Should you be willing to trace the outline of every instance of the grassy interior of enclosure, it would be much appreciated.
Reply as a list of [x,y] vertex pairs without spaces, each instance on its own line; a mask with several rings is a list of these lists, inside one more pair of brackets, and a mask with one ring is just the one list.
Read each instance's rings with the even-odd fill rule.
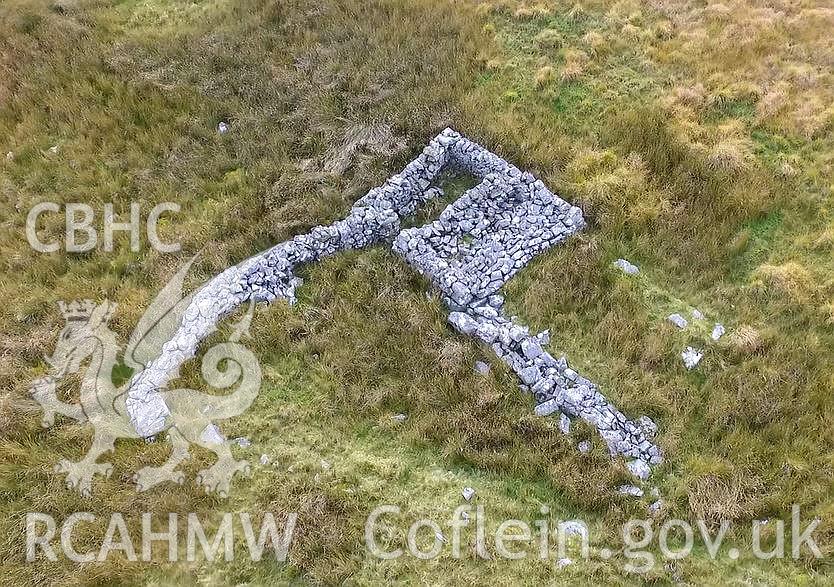
[[[583,206],[588,230],[537,259],[505,288],[511,310],[534,329],[551,328],[551,353],[562,353],[628,415],[649,414],[658,424],[666,461],[651,478],[667,502],[662,516],[736,521],[731,541],[744,547],[751,520],[789,516],[792,503],[823,522],[817,538],[826,554],[834,550],[832,428],[834,368],[834,212],[832,206],[834,12],[821,0],[733,0],[720,4],[684,0],[454,3],[440,0],[211,1],[7,0],[0,7],[0,153],[13,153],[0,159],[0,294],[6,302],[0,308],[0,548],[9,581],[72,584],[125,582],[266,583],[294,578],[315,582],[412,580],[435,583],[547,581],[766,582],[823,580],[823,561],[710,560],[705,551],[638,576],[624,573],[622,551],[607,561],[580,561],[562,571],[532,556],[522,561],[460,559],[378,561],[367,556],[362,538],[365,517],[376,504],[393,503],[404,508],[394,545],[414,518],[447,519],[469,484],[493,521],[513,517],[533,522],[548,503],[550,520],[581,518],[591,524],[594,548],[616,545],[615,528],[650,502],[619,497],[612,489],[629,479],[622,462],[612,462],[594,433],[580,424],[568,439],[548,420],[532,417],[532,403],[490,351],[448,329],[442,304],[422,278],[384,247],[338,256],[303,270],[298,304],[258,308],[247,345],[260,357],[265,385],[247,414],[220,424],[226,436],[248,435],[253,447],[237,450],[254,463],[265,453],[272,461],[237,482],[229,500],[204,495],[192,478],[212,457],[194,448],[185,486],[137,493],[129,479],[139,467],[165,460],[167,443],[118,442],[112,478],[95,482],[93,500],[67,490],[52,467],[60,458],[78,459],[89,446],[90,429],[64,419],[44,431],[28,382],[40,375],[62,325],[57,300],[107,298],[120,304],[110,326],[125,342],[151,299],[189,256],[201,252],[188,288],[276,242],[344,215],[353,201],[402,167],[438,131],[449,124],[539,177],[564,198]],[[289,563],[129,563],[117,557],[81,569],[69,560],[25,564],[22,519],[26,511],[50,512],[58,521],[75,511],[91,511],[100,517],[76,538],[78,550],[100,543],[110,512],[193,512],[264,511],[300,513]],[[179,255],[131,251],[123,238],[113,252],[35,253],[25,240],[26,213],[39,201],[90,203],[99,215],[106,201],[122,211],[138,200],[145,215],[158,202],[175,201],[183,208],[159,229],[164,239],[183,243]],[[698,308],[708,319],[680,332],[665,321],[667,314]],[[679,354],[688,344],[706,350],[698,370],[685,371]],[[63,215],[46,214],[40,237],[63,239]],[[627,277],[611,266],[621,256],[641,266],[640,276]],[[188,364],[181,385],[203,390],[198,364]],[[718,344],[708,339],[715,320],[729,332]],[[588,456],[575,451],[576,441],[588,438],[595,445]],[[486,378],[472,372],[476,359],[493,365]],[[230,122],[230,133],[217,134],[218,121]]]

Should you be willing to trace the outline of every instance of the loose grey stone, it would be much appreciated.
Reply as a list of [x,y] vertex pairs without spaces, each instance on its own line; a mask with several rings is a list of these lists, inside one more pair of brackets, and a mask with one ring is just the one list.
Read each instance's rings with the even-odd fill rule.
[[714,327],[712,331],[711,336],[712,340],[716,341],[720,339],[725,333],[725,329],[723,325],[719,323],[715,323]]
[[478,328],[478,323],[467,314],[460,312],[451,312],[449,315],[448,320],[455,328],[457,330],[463,334],[468,335],[475,333]]
[[634,275],[639,274],[639,268],[628,261],[624,259],[617,259],[614,263],[614,265],[621,269],[625,273],[629,275]]
[[554,400],[548,400],[536,406],[535,410],[535,414],[542,417],[547,416],[559,411],[559,404]]
[[474,488],[468,486],[463,488],[462,493],[463,498],[467,501],[470,501],[475,494],[476,492]]
[[561,414],[559,426],[562,433],[566,435],[570,434],[571,428],[571,420],[565,413]]
[[618,493],[635,497],[642,497],[644,494],[643,490],[633,485],[623,485],[617,488]]
[[668,316],[667,320],[676,326],[680,329],[684,329],[687,327],[688,323],[686,319],[678,313],[675,313]]
[[627,463],[627,467],[632,474],[638,478],[642,480],[646,480],[650,476],[651,472],[650,468],[646,462],[642,460],[636,459]]
[[685,349],[681,354],[684,364],[688,370],[690,370],[697,366],[703,357],[703,353],[697,350],[690,346]]
[[476,361],[475,366],[475,371],[482,375],[487,375],[490,371],[490,366],[486,363],[482,361]]
[[697,309],[693,309],[691,313],[693,319],[696,320],[702,320],[706,317]]
[[580,452],[584,454],[587,454],[591,449],[591,445],[589,441],[585,440],[583,440],[578,443],[577,447]]
[[224,134],[228,132],[229,128],[228,124],[225,122],[220,122],[218,125],[218,131],[220,134]]
[[568,538],[575,537],[588,538],[588,529],[584,522],[576,520],[569,520],[558,523],[558,530]]
[[217,445],[225,443],[225,439],[216,425],[209,423],[204,429],[201,434],[200,439],[203,443]]

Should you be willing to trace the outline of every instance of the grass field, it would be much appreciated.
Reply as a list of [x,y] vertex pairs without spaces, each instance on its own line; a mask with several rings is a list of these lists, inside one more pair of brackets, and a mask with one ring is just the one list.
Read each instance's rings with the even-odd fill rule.
[[[0,358],[0,551],[6,584],[220,584],[421,582],[433,584],[638,583],[824,584],[831,581],[834,546],[834,182],[834,12],[825,0],[454,2],[447,0],[196,1],[128,0],[5,0],[0,7],[0,154],[0,255]],[[613,490],[630,479],[623,463],[611,460],[599,441],[586,456],[574,444],[595,434],[581,426],[567,439],[553,423],[532,416],[532,401],[489,350],[451,331],[438,296],[425,296],[429,285],[385,247],[341,255],[304,269],[298,304],[258,307],[247,344],[259,358],[265,377],[258,400],[245,415],[220,424],[226,436],[249,436],[253,445],[236,451],[254,463],[265,453],[271,461],[238,480],[229,499],[207,496],[192,481],[210,454],[194,451],[185,485],[137,493],[129,479],[138,467],[165,460],[167,443],[118,442],[112,477],[96,482],[91,500],[65,489],[54,463],[80,457],[90,444],[90,427],[63,420],[44,430],[28,384],[42,373],[63,323],[57,301],[81,298],[116,301],[119,307],[110,324],[124,343],[156,293],[186,259],[200,250],[189,287],[281,240],[343,216],[357,198],[401,168],[441,129],[449,125],[532,173],[585,212],[589,229],[537,259],[505,288],[510,309],[534,329],[551,328],[551,352],[564,354],[626,414],[652,416],[667,460],[651,477],[666,502],[658,522],[673,518],[734,522],[727,539],[743,556],[712,560],[704,549],[641,574],[627,571],[624,552],[558,569],[553,561],[455,558],[378,560],[367,555],[362,526],[376,504],[401,506],[400,542],[411,519],[448,519],[468,485],[488,512],[490,530],[502,519],[536,520],[546,503],[551,521],[579,518],[589,522],[593,550],[617,544],[616,528],[631,517],[644,517],[650,497],[635,501]],[[287,562],[131,562],[116,553],[100,563],[25,561],[24,516],[34,510],[60,519],[84,510],[98,516],[76,539],[76,548],[98,544],[113,510],[135,521],[144,512],[196,512],[208,521],[217,512],[298,512],[297,530]],[[25,240],[26,213],[42,201],[88,203],[99,213],[109,201],[121,212],[137,201],[145,214],[158,202],[175,201],[182,209],[159,228],[164,239],[182,242],[178,255],[131,249],[125,237],[110,251],[36,253]],[[826,557],[758,561],[749,554],[751,520],[788,518],[795,503],[806,518],[822,520],[815,537]],[[679,332],[664,318],[698,308],[710,322]],[[706,349],[700,368],[687,372],[679,355],[688,344]],[[63,216],[47,213],[41,237],[63,238]],[[628,278],[611,265],[620,256],[640,265],[641,275]],[[182,385],[203,389],[196,360],[184,370]],[[728,327],[719,343],[708,338],[714,320]],[[477,359],[493,365],[486,379],[472,370]]]

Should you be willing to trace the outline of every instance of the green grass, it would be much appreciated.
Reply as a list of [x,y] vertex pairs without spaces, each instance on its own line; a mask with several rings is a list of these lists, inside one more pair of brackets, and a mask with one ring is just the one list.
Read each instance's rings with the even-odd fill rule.
[[[136,493],[129,479],[136,468],[165,459],[166,443],[118,442],[112,478],[95,483],[93,501],[64,489],[52,465],[84,453],[90,430],[63,419],[46,431],[27,391],[62,325],[57,300],[107,297],[120,305],[110,325],[124,342],[159,288],[185,259],[202,250],[188,288],[280,240],[342,216],[357,198],[395,172],[448,124],[532,172],[586,212],[589,230],[536,260],[506,287],[509,306],[531,328],[552,330],[551,353],[563,353],[629,416],[648,415],[656,420],[667,459],[653,479],[667,503],[666,517],[730,518],[741,527],[761,517],[786,517],[793,502],[824,521],[819,543],[831,553],[831,472],[832,236],[830,131],[807,136],[758,115],[758,96],[708,79],[665,24],[667,16],[629,3],[555,3],[546,13],[516,13],[514,2],[486,10],[443,1],[327,2],[80,2],[12,2],[0,5],[0,53],[0,148],[14,157],[0,160],[2,339],[0,418],[0,545],[10,583],[76,584],[459,583],[825,583],[829,561],[710,560],[705,552],[638,576],[624,572],[624,553],[558,570],[541,560],[372,560],[361,543],[364,519],[376,503],[400,504],[406,519],[450,516],[465,485],[474,486],[493,523],[504,516],[533,521],[546,503],[552,519],[581,518],[591,523],[594,548],[615,547],[619,523],[643,514],[650,500],[628,500],[612,490],[629,479],[622,462],[612,461],[598,441],[588,456],[574,450],[577,440],[598,438],[582,423],[568,440],[551,421],[535,418],[512,373],[487,349],[449,330],[442,305],[425,281],[385,247],[342,255],[303,269],[298,305],[258,308],[248,344],[261,360],[265,381],[257,402],[245,415],[220,424],[227,436],[248,435],[254,446],[236,451],[256,463],[263,452],[272,458],[226,500],[204,495],[191,480],[212,458],[200,451],[186,465],[187,485]],[[196,512],[206,519],[218,511],[299,512],[300,534],[287,563],[143,564],[116,559],[82,568],[66,560],[27,566],[23,559],[23,511],[45,511],[60,519],[73,512]],[[101,205],[177,201],[183,209],[161,229],[164,239],[182,241],[181,254],[132,253],[123,239],[112,253],[39,254],[22,237],[28,208],[43,200]],[[360,131],[386,129],[402,146],[357,149],[340,175],[325,171]],[[677,111],[667,101],[670,79],[706,83],[710,99]],[[444,198],[416,214],[413,222],[428,221],[472,183],[450,177]],[[694,307],[710,322],[680,333],[664,317]],[[685,371],[679,352],[690,343],[707,351],[699,371]],[[198,360],[184,368],[180,385],[203,389]],[[621,256],[641,265],[640,277],[626,277],[610,264]],[[574,50],[588,58],[574,79],[561,79]],[[63,218],[46,215],[43,238],[63,235]],[[718,344],[706,338],[713,321],[724,322],[729,332]],[[83,547],[105,530],[100,520],[78,541]],[[487,378],[472,372],[476,359],[493,365]],[[543,66],[553,67],[554,77],[540,85],[535,75]],[[730,541],[749,552],[745,532],[735,530]],[[215,131],[221,119],[232,126],[225,136]],[[123,383],[130,373],[117,368],[113,380]]]
[[712,123],[718,122],[725,119],[743,119],[751,122],[755,115],[755,102],[749,99],[728,98],[730,99],[718,99],[707,112],[705,116],[705,121]]

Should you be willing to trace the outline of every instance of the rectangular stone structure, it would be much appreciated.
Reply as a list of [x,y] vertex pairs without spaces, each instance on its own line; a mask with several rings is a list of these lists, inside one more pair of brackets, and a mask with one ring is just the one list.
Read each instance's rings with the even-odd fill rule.
[[394,241],[393,249],[416,268],[457,305],[463,307],[478,299],[484,299],[495,292],[536,256],[583,228],[585,224],[580,210],[550,192],[541,181],[526,173],[513,174],[489,174],[477,185],[448,206],[435,221],[423,226],[402,231]]

